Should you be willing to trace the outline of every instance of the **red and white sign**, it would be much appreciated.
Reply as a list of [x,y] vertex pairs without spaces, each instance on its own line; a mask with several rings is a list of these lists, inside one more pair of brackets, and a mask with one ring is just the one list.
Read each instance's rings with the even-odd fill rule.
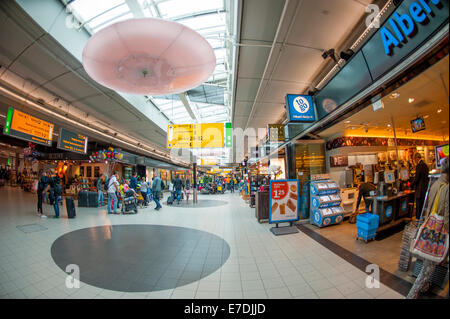
[[269,223],[279,223],[284,222],[295,221],[299,219],[298,215],[299,197],[299,185],[298,180],[274,180],[270,182],[270,204]]

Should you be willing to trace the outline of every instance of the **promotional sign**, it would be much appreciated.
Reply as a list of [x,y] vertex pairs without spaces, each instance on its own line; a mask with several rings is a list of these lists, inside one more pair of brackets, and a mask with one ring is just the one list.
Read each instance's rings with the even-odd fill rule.
[[49,146],[53,145],[52,144],[52,138],[54,127],[54,125],[50,123],[37,118],[25,113],[24,113],[9,107],[4,130],[4,134],[28,141]]
[[169,125],[167,132],[167,149],[178,148],[224,148],[224,130],[225,128],[224,123],[211,123],[205,124],[189,124]]
[[286,97],[286,107],[287,115],[288,119],[292,122],[314,122],[315,120],[314,103],[313,105],[312,97],[308,95],[298,95],[288,94]]
[[86,154],[87,152],[88,141],[88,137],[81,134],[76,133],[63,128],[60,129],[60,130],[57,148],[77,153]]
[[299,220],[299,184],[298,180],[270,180],[270,198],[269,223],[277,223],[295,221]]
[[200,159],[200,161],[199,165],[204,166],[213,166],[218,165],[218,162],[214,159]]
[[284,125],[282,124],[268,124],[267,126],[268,138],[269,142],[284,142],[285,138]]

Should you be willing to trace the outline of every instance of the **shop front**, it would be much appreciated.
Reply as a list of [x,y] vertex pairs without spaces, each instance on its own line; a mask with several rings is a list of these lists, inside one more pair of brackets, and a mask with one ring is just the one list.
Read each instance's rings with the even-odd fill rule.
[[[399,255],[406,241],[405,226],[416,219],[416,212],[422,212],[422,202],[417,200],[416,185],[421,182],[415,178],[417,165],[420,160],[428,167],[430,176],[424,183],[428,186],[439,174],[439,164],[443,157],[448,157],[449,129],[449,61],[448,38],[448,1],[441,1],[440,5],[432,8],[433,15],[429,17],[426,24],[413,23],[416,28],[401,45],[396,42],[392,25],[385,23],[362,48],[314,97],[316,108],[317,122],[305,125],[302,133],[296,134],[301,138],[314,137],[307,141],[296,141],[295,149],[288,150],[288,174],[292,175],[293,167],[303,189],[300,204],[303,221],[298,227],[317,240],[335,247],[337,252],[358,256],[352,259],[377,265],[406,287],[415,280],[420,262],[413,256],[406,263]],[[373,233],[362,232],[362,220],[366,211],[377,217]],[[405,15],[414,1],[404,0],[392,16]],[[433,293],[441,295],[448,280],[442,279],[442,285],[433,286]],[[370,191],[367,196],[361,198],[358,206],[359,191],[368,187]],[[295,154],[295,167],[292,161],[291,154]]]

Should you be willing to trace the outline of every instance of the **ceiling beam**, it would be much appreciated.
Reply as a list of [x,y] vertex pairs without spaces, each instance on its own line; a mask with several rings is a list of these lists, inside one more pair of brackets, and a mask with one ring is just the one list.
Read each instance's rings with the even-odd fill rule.
[[126,0],[126,2],[128,6],[133,14],[134,18],[145,18],[145,16],[140,5],[137,1],[138,0]]
[[187,96],[185,92],[182,93],[178,94],[179,97],[186,109],[186,110],[193,120],[199,122],[199,117],[196,111],[195,113],[189,102]]

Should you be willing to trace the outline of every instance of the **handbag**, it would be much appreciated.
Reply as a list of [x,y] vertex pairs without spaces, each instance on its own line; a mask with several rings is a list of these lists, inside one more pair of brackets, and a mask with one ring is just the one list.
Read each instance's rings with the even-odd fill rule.
[[426,220],[421,226],[418,231],[412,246],[412,253],[424,259],[438,263],[441,263],[447,256],[449,244],[449,237],[447,232],[444,227],[444,217],[436,214],[438,204],[442,188],[441,186],[433,204],[432,210],[429,217]]

